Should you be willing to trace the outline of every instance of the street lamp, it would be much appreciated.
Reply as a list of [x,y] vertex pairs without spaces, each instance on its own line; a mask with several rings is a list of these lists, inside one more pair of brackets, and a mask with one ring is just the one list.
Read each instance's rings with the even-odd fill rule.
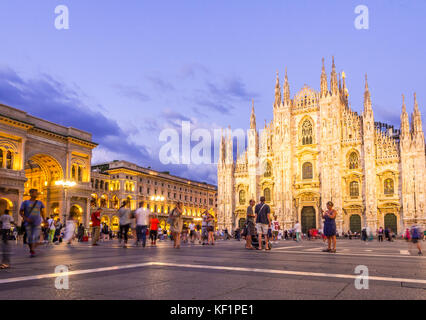
[[65,225],[67,215],[68,205],[67,198],[67,194],[68,188],[74,187],[76,184],[77,183],[73,181],[63,180],[58,180],[60,181],[55,181],[55,185],[58,186],[62,186],[62,187],[64,191],[64,197],[63,204],[64,202],[63,209],[63,215],[64,223]]

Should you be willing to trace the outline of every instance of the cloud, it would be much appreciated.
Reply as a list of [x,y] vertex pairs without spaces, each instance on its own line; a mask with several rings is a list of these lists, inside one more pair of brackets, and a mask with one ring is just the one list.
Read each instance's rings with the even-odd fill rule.
[[101,144],[103,149],[116,154],[131,161],[139,160],[143,159],[150,160],[151,158],[145,147],[136,145],[128,142],[127,135],[120,127],[116,121],[106,117],[104,114],[98,111],[94,111],[86,104],[82,98],[84,95],[49,75],[44,74],[37,78],[29,79],[25,79],[13,70],[9,68],[2,68],[0,71],[0,101],[13,107],[20,108],[33,115],[65,126],[71,126],[92,133],[93,137],[93,141]]
[[174,91],[175,89],[173,85],[169,82],[164,80],[159,77],[153,76],[147,76],[148,81],[158,90],[161,91]]
[[128,86],[117,84],[113,85],[113,86],[117,91],[118,94],[124,97],[143,102],[149,101],[150,97],[139,90],[137,87],[133,86]]

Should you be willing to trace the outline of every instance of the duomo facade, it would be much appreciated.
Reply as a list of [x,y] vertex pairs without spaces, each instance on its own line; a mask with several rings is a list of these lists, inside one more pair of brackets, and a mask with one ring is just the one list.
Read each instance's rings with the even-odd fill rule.
[[222,136],[218,166],[218,227],[232,229],[243,225],[249,200],[254,199],[258,202],[260,196],[264,196],[283,229],[291,229],[297,221],[301,222],[303,231],[322,227],[321,209],[326,209],[326,203],[331,200],[338,212],[336,223],[339,231],[360,231],[362,227],[368,226],[374,231],[381,226],[389,228],[400,234],[413,223],[426,225],[426,198],[425,142],[420,111],[414,94],[414,109],[410,121],[403,96],[400,129],[375,121],[369,89],[366,76],[363,112],[361,116],[350,109],[344,73],[338,75],[333,58],[331,77],[328,81],[323,61],[319,92],[305,85],[298,93],[291,98],[287,71],[282,88],[277,74],[273,111],[273,120],[258,132],[253,105],[250,120],[250,128],[247,139],[247,149],[234,159],[232,133]]

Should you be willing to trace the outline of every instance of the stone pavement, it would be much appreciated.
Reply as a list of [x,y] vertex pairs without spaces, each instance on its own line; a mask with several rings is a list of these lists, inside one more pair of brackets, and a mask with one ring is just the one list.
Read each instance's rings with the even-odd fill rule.
[[[28,257],[27,248],[19,244],[13,244],[12,269],[0,271],[0,299],[104,299],[108,300],[149,299],[213,299],[217,300],[238,299],[244,300],[260,299],[264,300],[275,299],[421,299],[426,300],[426,256],[418,256],[412,244],[402,241],[377,243],[377,241],[364,243],[359,240],[339,240],[337,254],[321,252],[325,244],[320,240],[296,242],[282,240],[275,244],[272,251],[251,251],[244,249],[244,242],[234,240],[220,241],[214,246],[186,245],[174,250],[170,241],[160,242],[157,247],[135,247],[121,248],[116,240],[102,243],[97,248],[85,243],[77,243],[70,247],[65,244],[40,247],[36,258]],[[68,290],[55,289],[55,268],[59,265],[65,265],[70,273]],[[360,265],[366,266],[370,277],[368,289],[359,290],[355,288],[356,277],[355,268]]]

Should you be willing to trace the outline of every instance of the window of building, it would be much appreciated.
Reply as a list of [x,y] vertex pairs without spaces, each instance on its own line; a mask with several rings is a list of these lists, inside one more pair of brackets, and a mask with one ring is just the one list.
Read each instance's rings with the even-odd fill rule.
[[76,169],[74,164],[72,167],[71,174],[71,176],[72,180],[76,180]]
[[239,201],[240,205],[242,205],[246,203],[246,197],[245,192],[244,190],[240,190],[239,193]]
[[384,194],[387,195],[393,195],[394,193],[394,183],[393,179],[389,178],[384,181]]
[[358,154],[356,152],[352,152],[349,156],[348,163],[349,161],[348,165],[349,169],[358,169],[359,165],[359,163]]
[[301,132],[302,134],[302,145],[308,145],[313,143],[313,127],[311,121],[310,121],[306,119],[303,123]]
[[265,188],[264,191],[265,202],[270,202],[271,200],[271,192],[269,188]]
[[352,181],[350,184],[350,196],[353,197],[358,197],[359,195],[359,183],[356,181]]
[[302,178],[305,179],[312,179],[313,177],[313,168],[311,163],[309,162],[307,162],[303,164],[302,169]]

